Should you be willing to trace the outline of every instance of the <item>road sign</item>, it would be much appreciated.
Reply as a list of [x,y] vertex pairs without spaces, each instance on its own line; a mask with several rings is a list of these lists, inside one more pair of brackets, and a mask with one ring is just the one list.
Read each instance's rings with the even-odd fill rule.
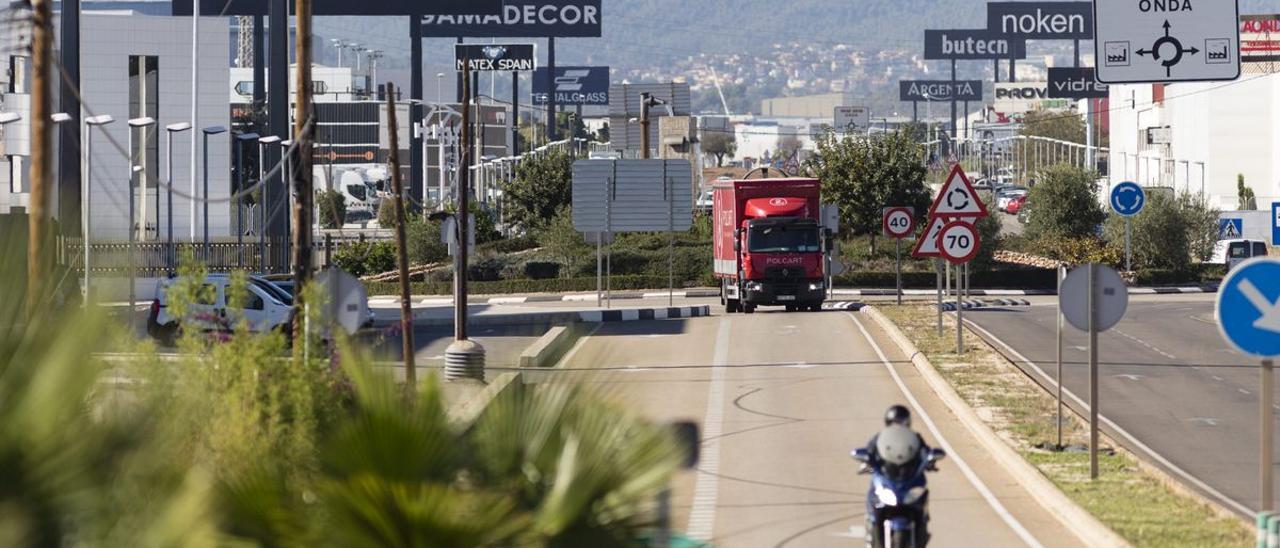
[[913,257],[919,258],[940,257],[942,253],[938,247],[938,237],[944,226],[953,220],[959,220],[963,222],[972,224],[977,220],[974,218],[968,218],[954,219],[939,217],[933,217],[928,220],[927,227],[925,231],[921,233],[915,244],[911,253]]
[[[1098,332],[1105,331],[1116,325],[1123,317],[1128,305],[1128,292],[1126,283],[1114,269],[1101,265],[1095,265],[1096,277],[1094,284],[1094,301],[1097,308],[1097,322],[1094,326]],[[1059,297],[1059,307],[1067,322],[1078,329],[1087,332],[1089,328],[1088,292],[1089,282],[1089,266],[1085,265],[1072,270],[1062,282]]]
[[900,239],[910,236],[914,231],[916,227],[914,213],[914,209],[910,207],[891,207],[882,209],[882,233],[888,236]]
[[455,51],[456,70],[463,71],[464,60],[469,63],[471,71],[533,71],[536,67],[536,50],[534,44],[455,44]]
[[1053,99],[1078,99],[1105,98],[1109,97],[1109,87],[1105,84],[1097,82],[1094,67],[1053,67],[1048,69],[1048,82],[1047,97]]
[[1144,189],[1134,182],[1126,181],[1113,186],[1110,196],[1110,204],[1114,212],[1123,217],[1132,217],[1141,212],[1145,206],[1146,198]]
[[870,126],[870,108],[862,106],[836,106],[834,113],[834,124],[833,128],[838,132],[858,132],[867,131]]
[[1280,202],[1272,203],[1272,246],[1280,246]]
[[1219,239],[1237,239],[1242,238],[1243,230],[1243,219],[1237,218],[1219,219]]
[[957,162],[930,208],[929,217],[988,217],[988,211],[961,167]]
[[583,67],[579,66],[562,67],[556,66],[555,77],[551,77],[549,68],[541,67],[534,70],[532,100],[533,104],[546,104],[553,87],[557,105],[590,105],[594,106],[609,105],[610,69],[606,66]]
[[822,223],[822,227],[826,230],[834,233],[839,231],[839,208],[837,204],[821,204],[820,208]]
[[354,334],[369,318],[366,288],[360,279],[336,267],[331,266],[322,270],[317,277],[317,281],[327,296],[324,317],[338,325],[349,334]]
[[572,168],[572,213],[574,228],[581,232],[682,232],[692,227],[692,167],[688,160],[637,159],[617,160],[592,159],[575,161]]
[[1240,76],[1239,12],[1236,0],[1097,0],[1094,4],[1095,42],[1095,58],[1100,60],[1097,72],[1099,81],[1109,84],[1233,80]]
[[980,240],[975,226],[958,220],[949,222],[940,231],[938,244],[941,254],[947,261],[957,265],[967,263],[977,256],[980,248]]
[[1220,332],[1225,340],[1240,352],[1265,359],[1280,357],[1280,259],[1260,257],[1247,260],[1230,272],[1219,288],[1215,313]]

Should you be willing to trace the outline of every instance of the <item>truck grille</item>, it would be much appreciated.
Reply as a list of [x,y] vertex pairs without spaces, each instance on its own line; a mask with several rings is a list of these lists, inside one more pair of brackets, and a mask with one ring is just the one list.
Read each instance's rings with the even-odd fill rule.
[[799,280],[805,278],[805,270],[803,266],[798,266],[780,267],[769,267],[765,269],[765,277],[772,280]]

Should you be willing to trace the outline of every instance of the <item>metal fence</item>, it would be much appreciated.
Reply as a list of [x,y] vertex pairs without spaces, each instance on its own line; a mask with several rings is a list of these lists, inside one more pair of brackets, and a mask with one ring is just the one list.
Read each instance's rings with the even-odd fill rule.
[[[152,242],[135,243],[123,242],[92,242],[89,247],[89,274],[108,277],[129,275],[131,270],[137,277],[161,277],[176,273],[185,256],[199,263],[210,272],[222,273],[242,270],[258,274],[281,274],[291,272],[291,243],[281,238],[275,238],[260,245],[257,241],[240,243],[232,241],[211,242],[207,247],[203,244]],[[313,266],[317,268],[328,266],[331,257],[342,247],[377,238],[367,238],[361,233],[347,236],[319,235],[313,243]],[[80,239],[68,238],[62,240],[58,250],[61,264],[83,274],[84,252]]]

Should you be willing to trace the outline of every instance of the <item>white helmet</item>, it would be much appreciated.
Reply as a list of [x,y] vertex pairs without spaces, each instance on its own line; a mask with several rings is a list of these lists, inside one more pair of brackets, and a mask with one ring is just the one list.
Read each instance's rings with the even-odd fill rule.
[[919,437],[910,429],[896,424],[887,427],[878,434],[876,442],[876,448],[881,460],[891,465],[902,465],[908,462],[917,455],[920,449]]

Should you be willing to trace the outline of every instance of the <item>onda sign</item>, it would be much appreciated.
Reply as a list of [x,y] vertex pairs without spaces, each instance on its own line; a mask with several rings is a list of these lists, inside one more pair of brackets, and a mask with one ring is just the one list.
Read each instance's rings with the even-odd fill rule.
[[900,84],[900,101],[906,102],[929,101],[983,101],[983,89],[982,82],[977,80],[955,81],[929,80],[902,80]]

